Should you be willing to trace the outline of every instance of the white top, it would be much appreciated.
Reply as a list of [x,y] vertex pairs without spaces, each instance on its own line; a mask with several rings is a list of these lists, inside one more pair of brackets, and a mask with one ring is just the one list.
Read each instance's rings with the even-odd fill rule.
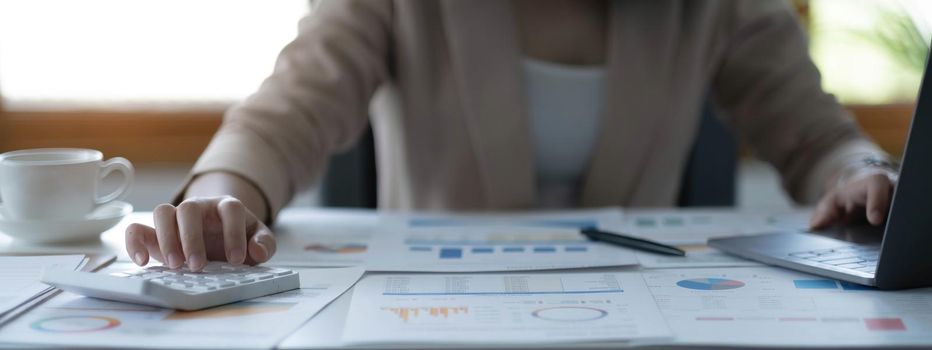
[[523,62],[523,68],[534,150],[537,181],[537,206],[541,208],[552,208],[571,207],[578,204],[580,188],[588,167],[597,137],[603,109],[605,69],[599,66],[572,66],[525,58]]

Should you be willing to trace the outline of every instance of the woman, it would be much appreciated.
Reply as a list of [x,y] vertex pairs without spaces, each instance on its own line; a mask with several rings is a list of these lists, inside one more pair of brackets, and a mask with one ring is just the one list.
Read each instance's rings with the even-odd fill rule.
[[820,201],[811,223],[817,228],[864,215],[872,224],[882,224],[889,201],[893,174],[875,161],[886,156],[864,138],[833,97],[820,90],[820,77],[807,52],[807,40],[786,2],[644,0],[640,1],[546,0],[484,1],[338,1],[321,3],[301,25],[298,37],[282,51],[274,72],[254,95],[228,111],[223,125],[195,167],[176,205],[163,204],[154,211],[155,228],[135,224],[127,229],[127,251],[140,266],[153,257],[173,268],[186,264],[197,271],[209,260],[255,263],[267,261],[275,252],[275,239],[267,225],[293,193],[310,185],[329,155],[352,144],[372,116],[377,143],[380,207],[386,209],[472,210],[515,210],[539,207],[674,206],[680,178],[704,101],[710,98],[723,113],[728,124],[781,173],[785,187],[799,203]]

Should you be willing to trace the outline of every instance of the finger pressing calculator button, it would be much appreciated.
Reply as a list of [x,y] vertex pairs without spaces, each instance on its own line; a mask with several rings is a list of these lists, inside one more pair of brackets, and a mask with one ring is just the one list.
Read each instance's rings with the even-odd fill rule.
[[[110,276],[98,276],[99,280],[84,280],[70,276],[62,277],[67,282],[61,282],[59,287],[68,290],[73,287],[79,294],[121,300],[131,300],[142,304],[191,310],[214,306],[283,291],[299,288],[298,272],[274,267],[236,265],[220,262],[211,262],[202,272],[192,272],[186,268],[170,269],[163,266],[131,269],[127,271],[106,273]],[[121,281],[134,288],[118,288]],[[141,282],[153,282],[149,284],[142,283],[148,288],[137,288]],[[198,295],[205,296],[201,298],[193,298]]]

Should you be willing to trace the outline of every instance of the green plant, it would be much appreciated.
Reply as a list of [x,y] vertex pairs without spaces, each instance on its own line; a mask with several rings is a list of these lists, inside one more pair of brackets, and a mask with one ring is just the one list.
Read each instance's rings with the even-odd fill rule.
[[921,75],[925,67],[926,59],[929,53],[929,42],[923,34],[924,23],[920,23],[921,19],[910,16],[906,8],[900,3],[891,6],[888,2],[879,2],[874,5],[877,16],[876,25],[870,30],[860,30],[855,32],[856,36],[868,43],[886,52],[894,62],[904,68]]

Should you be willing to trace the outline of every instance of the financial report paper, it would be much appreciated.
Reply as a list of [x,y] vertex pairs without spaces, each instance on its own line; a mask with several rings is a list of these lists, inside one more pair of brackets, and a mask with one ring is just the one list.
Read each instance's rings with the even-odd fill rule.
[[631,342],[667,339],[670,334],[639,274],[632,272],[548,274],[544,273],[510,274],[428,275],[420,274],[367,276],[355,287],[344,331],[344,342],[351,344],[401,344],[412,343],[453,344],[538,344],[564,342],[601,342],[608,341]]
[[44,269],[59,269],[74,270],[79,268],[85,259],[85,255],[52,255],[48,256],[8,256],[0,257],[0,316],[27,302],[52,288],[40,282],[40,278]]
[[609,228],[620,225],[622,215],[620,209],[597,209],[511,214],[398,214],[356,210],[284,211],[275,229],[280,249],[270,262],[275,265],[318,267],[363,266],[372,271],[466,272],[536,270],[634,265],[638,262],[630,250],[588,240],[578,232],[580,228],[592,226]]
[[370,210],[355,210],[337,209],[315,210],[314,211],[286,209],[282,212],[274,229],[276,234],[277,252],[268,263],[281,266],[322,267],[353,267],[365,265],[372,248],[372,241],[380,227],[381,214]]
[[643,269],[682,268],[715,267],[763,266],[763,264],[721,252],[706,246],[681,246],[680,248],[687,252],[685,256],[678,256],[664,255],[641,251],[636,252],[639,264]]
[[771,267],[707,268],[647,270],[643,272],[644,279],[672,331],[676,336],[675,343],[687,345],[774,346],[828,346],[832,347],[863,346],[924,345],[932,344],[932,288],[897,291],[880,291],[858,285]]
[[369,271],[438,272],[480,272],[542,270],[637,265],[637,259],[632,250],[589,240],[578,232],[583,227],[615,227],[621,222],[621,211],[616,209],[605,209],[526,214],[450,215],[421,215],[397,216],[385,219],[381,233],[375,238],[366,266]]
[[149,348],[270,349],[349,288],[361,277],[364,271],[358,268],[300,269],[301,289],[197,311],[181,311],[89,298],[66,292],[24,315],[0,330],[0,342],[6,344],[53,345],[89,347]]
[[804,230],[808,228],[809,211],[804,209],[779,214],[720,209],[635,209],[624,211],[624,217],[619,229],[628,234],[668,244],[680,245],[705,244],[708,239],[722,237],[761,234],[781,230]]

